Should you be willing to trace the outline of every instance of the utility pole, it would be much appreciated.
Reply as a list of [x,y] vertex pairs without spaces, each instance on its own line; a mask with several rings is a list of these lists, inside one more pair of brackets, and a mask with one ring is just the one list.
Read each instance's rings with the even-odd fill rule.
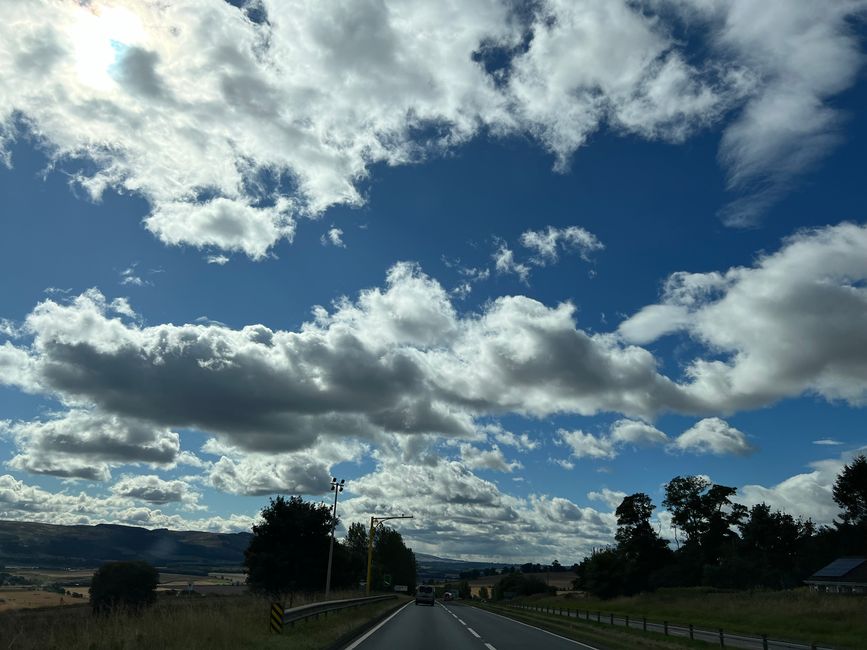
[[372,559],[375,529],[385,521],[395,519],[413,519],[413,516],[399,515],[401,516],[374,517],[373,515],[371,518],[369,538],[367,574],[366,587],[366,595],[370,595],[371,591],[372,573]]
[[336,511],[338,498],[338,494],[344,490],[345,479],[338,482],[337,477],[332,477],[330,488],[334,493],[334,501],[330,544],[327,571],[325,594],[326,600],[330,592],[334,539],[334,535],[337,518]]

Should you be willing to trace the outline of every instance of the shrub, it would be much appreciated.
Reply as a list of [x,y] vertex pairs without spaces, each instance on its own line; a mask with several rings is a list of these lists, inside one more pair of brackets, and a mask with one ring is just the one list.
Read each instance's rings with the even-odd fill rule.
[[101,566],[93,576],[90,592],[90,600],[94,613],[106,613],[118,608],[136,611],[156,602],[156,587],[158,583],[158,572],[154,567],[143,561],[127,561],[125,562],[110,562]]

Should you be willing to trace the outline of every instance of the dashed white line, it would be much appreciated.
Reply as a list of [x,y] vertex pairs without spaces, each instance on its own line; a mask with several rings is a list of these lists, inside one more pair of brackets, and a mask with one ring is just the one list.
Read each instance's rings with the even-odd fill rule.
[[461,619],[459,618],[457,619],[461,624],[466,626],[466,623]]
[[486,648],[488,648],[488,650],[496,650],[496,648],[492,645],[489,643],[485,643]]
[[477,638],[481,638],[481,636],[471,628],[468,627],[467,630]]

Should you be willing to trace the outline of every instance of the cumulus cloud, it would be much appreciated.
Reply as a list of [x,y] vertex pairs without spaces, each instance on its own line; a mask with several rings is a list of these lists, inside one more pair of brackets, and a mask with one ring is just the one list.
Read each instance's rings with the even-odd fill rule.
[[[494,483],[480,478],[458,462],[444,460],[434,465],[412,465],[384,462],[376,471],[353,482],[353,488],[359,496],[342,501],[342,522],[363,521],[372,513],[412,514],[415,519],[395,522],[395,526],[408,540],[415,551],[431,553],[448,547],[450,556],[467,559],[499,558],[503,561],[525,561],[529,558],[548,561],[554,557],[569,561],[613,540],[613,515],[577,505],[567,499],[533,495],[523,500],[504,493]],[[563,558],[564,548],[568,548],[568,558]]]
[[764,406],[782,398],[811,392],[830,400],[842,400],[857,406],[867,401],[867,253],[867,226],[846,223],[797,233],[785,241],[780,251],[760,256],[752,267],[734,267],[725,272],[697,273],[675,272],[666,282],[660,304],[646,307],[620,325],[619,333],[626,340],[644,344],[671,332],[685,331],[714,354],[710,359],[697,358],[687,365],[687,390],[695,399],[723,412]]
[[484,450],[469,444],[460,444],[460,454],[462,463],[467,467],[471,469],[487,469],[495,471],[510,473],[515,470],[523,467],[521,463],[517,461],[513,461],[509,462],[502,451],[497,445],[493,445],[490,449]]
[[710,453],[718,455],[730,454],[744,456],[752,453],[756,450],[749,444],[744,433],[738,430],[719,418],[707,418],[702,420],[676,438],[673,445],[676,449],[698,453]]
[[180,449],[179,434],[164,427],[157,427],[145,421],[87,410],[74,409],[48,419],[11,423],[4,427],[12,437],[18,450],[18,454],[6,463],[10,467],[38,474],[103,481],[111,477],[110,468],[121,465],[144,463],[153,466],[173,466],[179,459]]
[[572,457],[577,458],[582,458],[587,457],[597,459],[609,459],[614,458],[617,454],[615,447],[610,439],[602,436],[598,436],[578,430],[572,431],[562,430],[558,430],[559,439],[569,447]]
[[163,505],[175,502],[181,502],[195,507],[202,494],[193,491],[187,482],[180,480],[164,480],[155,475],[124,476],[111,487],[112,494],[122,497],[127,497],[158,505]]
[[627,496],[625,492],[617,491],[608,488],[604,488],[599,491],[592,491],[587,494],[588,499],[601,502],[614,511],[622,503],[623,498]]
[[[694,2],[663,0],[639,5],[623,0],[602,3],[544,0],[523,13],[498,0],[465,0],[428,6],[405,0],[323,3],[261,1],[256,6],[264,19],[251,21],[246,9],[221,0],[195,0],[181,4],[136,1],[84,3],[36,0],[26,10],[7,2],[0,11],[0,37],[7,53],[0,64],[0,157],[10,162],[9,144],[20,129],[35,134],[47,153],[96,199],[108,188],[140,194],[151,206],[145,226],[165,243],[237,251],[260,260],[281,240],[292,240],[299,215],[316,216],[334,204],[361,204],[359,186],[376,163],[406,164],[458,146],[482,131],[498,135],[529,134],[555,155],[559,169],[600,127],[674,143],[740,109],[725,130],[720,152],[732,189],[748,194],[725,213],[730,222],[747,222],[791,185],[793,177],[819,159],[836,140],[839,118],[828,101],[853,83],[862,59],[848,23],[866,7],[860,0],[825,4],[772,2]],[[703,25],[675,37],[679,22]],[[707,60],[693,63],[689,48],[703,52]]]
[[504,242],[499,242],[496,250],[492,257],[494,261],[494,266],[497,273],[504,274],[516,274],[522,283],[527,284],[530,272],[530,267],[515,260],[514,253]]
[[239,514],[194,518],[164,512],[159,509],[138,506],[133,498],[114,494],[104,497],[90,495],[82,491],[76,494],[65,491],[55,492],[30,484],[8,475],[0,475],[0,519],[32,521],[64,525],[89,525],[102,523],[121,524],[178,530],[200,530],[214,532],[232,532],[249,531],[255,517]]
[[794,475],[772,486],[767,486],[752,484],[746,485],[739,489],[737,500],[748,506],[764,502],[773,508],[806,519],[810,519],[817,524],[831,525],[841,512],[834,500],[832,491],[835,480],[846,463],[859,453],[863,453],[864,449],[848,454],[843,454],[840,458],[824,459],[810,463],[811,471]]

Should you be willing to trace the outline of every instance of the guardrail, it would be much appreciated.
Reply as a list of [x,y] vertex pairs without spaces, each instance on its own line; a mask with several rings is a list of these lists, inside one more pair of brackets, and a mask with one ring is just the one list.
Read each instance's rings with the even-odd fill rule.
[[363,605],[398,598],[395,594],[337,600],[314,603],[293,608],[286,608],[283,612],[283,624],[291,626],[296,622],[314,618],[318,619],[320,615],[326,616],[330,612],[354,607],[358,607]]
[[601,623],[659,633],[666,635],[684,637],[694,640],[701,640],[724,647],[764,650],[834,650],[827,646],[820,646],[815,643],[805,644],[788,641],[768,639],[766,635],[751,637],[747,635],[725,632],[721,628],[713,631],[696,628],[691,624],[685,625],[674,625],[666,621],[658,622],[648,621],[646,617],[637,618],[594,610],[551,607],[543,607],[524,604],[506,604],[506,608],[543,613],[548,615],[565,617],[578,621]]

